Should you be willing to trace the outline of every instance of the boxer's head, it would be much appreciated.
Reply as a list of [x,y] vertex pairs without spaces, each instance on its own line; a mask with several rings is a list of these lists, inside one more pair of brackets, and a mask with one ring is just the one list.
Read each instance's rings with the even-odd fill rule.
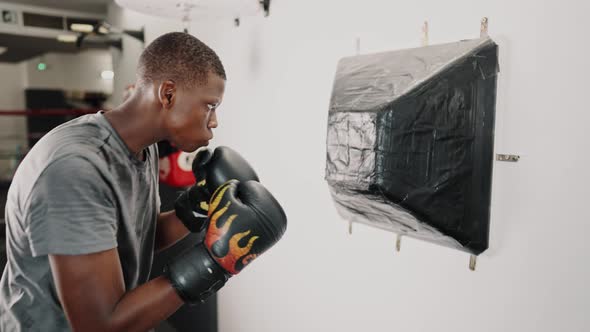
[[163,129],[167,139],[176,145],[179,149],[189,152],[207,144],[212,137],[212,129],[217,127],[216,107],[221,103],[224,92],[226,76],[222,63],[213,50],[193,36],[186,33],[175,32],[163,35],[154,40],[143,52],[139,59],[138,70],[138,86],[155,96],[154,101],[161,112],[160,117]]

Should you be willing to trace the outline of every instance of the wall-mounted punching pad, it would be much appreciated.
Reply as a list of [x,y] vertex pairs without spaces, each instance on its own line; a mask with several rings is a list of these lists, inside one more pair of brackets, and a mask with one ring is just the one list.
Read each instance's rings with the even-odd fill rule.
[[498,70],[497,45],[488,38],[397,51],[348,57],[340,60],[335,78],[328,119],[326,179],[339,214],[349,221],[358,222],[476,254],[483,252],[488,246],[496,88],[496,78]]

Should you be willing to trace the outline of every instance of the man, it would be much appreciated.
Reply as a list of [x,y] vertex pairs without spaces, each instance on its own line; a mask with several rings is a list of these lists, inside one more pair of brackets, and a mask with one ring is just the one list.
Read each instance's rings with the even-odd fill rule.
[[[223,98],[226,76],[219,58],[209,47],[187,33],[168,33],[154,40],[144,51],[139,60],[136,90],[124,103],[112,111],[84,116],[57,127],[37,143],[20,165],[9,191],[6,207],[8,263],[0,281],[0,331],[144,331],[152,328],[175,311],[185,302],[194,303],[204,300],[257,256],[277,242],[285,231],[286,218],[281,207],[259,182],[254,172],[238,154],[228,148],[217,148],[214,153],[206,150],[198,154],[194,165],[199,183],[180,196],[175,211],[159,213],[157,154],[155,143],[167,139],[183,151],[193,151],[208,144],[217,125],[216,110]],[[164,276],[148,281],[153,252],[170,246],[188,234],[189,230],[206,232],[205,240],[169,263]]]

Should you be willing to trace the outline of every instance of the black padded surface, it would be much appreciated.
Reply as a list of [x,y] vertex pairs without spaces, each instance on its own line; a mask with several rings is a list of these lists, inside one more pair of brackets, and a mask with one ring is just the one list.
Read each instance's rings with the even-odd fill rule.
[[498,68],[497,45],[488,39],[462,42],[394,52],[345,58],[340,62],[335,80],[329,117],[326,177],[339,213],[348,219],[476,254],[488,248],[494,134],[496,79]]

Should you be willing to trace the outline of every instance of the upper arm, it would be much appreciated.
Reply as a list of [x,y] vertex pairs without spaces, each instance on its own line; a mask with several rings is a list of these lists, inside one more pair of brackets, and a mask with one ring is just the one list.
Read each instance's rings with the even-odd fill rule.
[[104,325],[117,302],[125,293],[125,285],[117,249],[117,212],[112,190],[100,170],[99,161],[91,161],[77,155],[55,161],[46,168],[37,181],[31,194],[27,217],[29,242],[33,256],[48,255],[56,290],[63,309],[74,331],[105,331]]
[[27,219],[29,243],[33,256],[56,254],[76,255],[102,251],[113,248],[117,246],[117,210],[113,191],[98,165],[99,161],[92,162],[87,159],[75,156],[61,159],[48,166],[38,179],[31,193],[27,213]]
[[117,303],[123,296],[125,292],[125,286],[119,258],[116,248],[95,253],[80,255],[49,255],[51,269],[60,302],[73,331],[107,331],[111,315]]

